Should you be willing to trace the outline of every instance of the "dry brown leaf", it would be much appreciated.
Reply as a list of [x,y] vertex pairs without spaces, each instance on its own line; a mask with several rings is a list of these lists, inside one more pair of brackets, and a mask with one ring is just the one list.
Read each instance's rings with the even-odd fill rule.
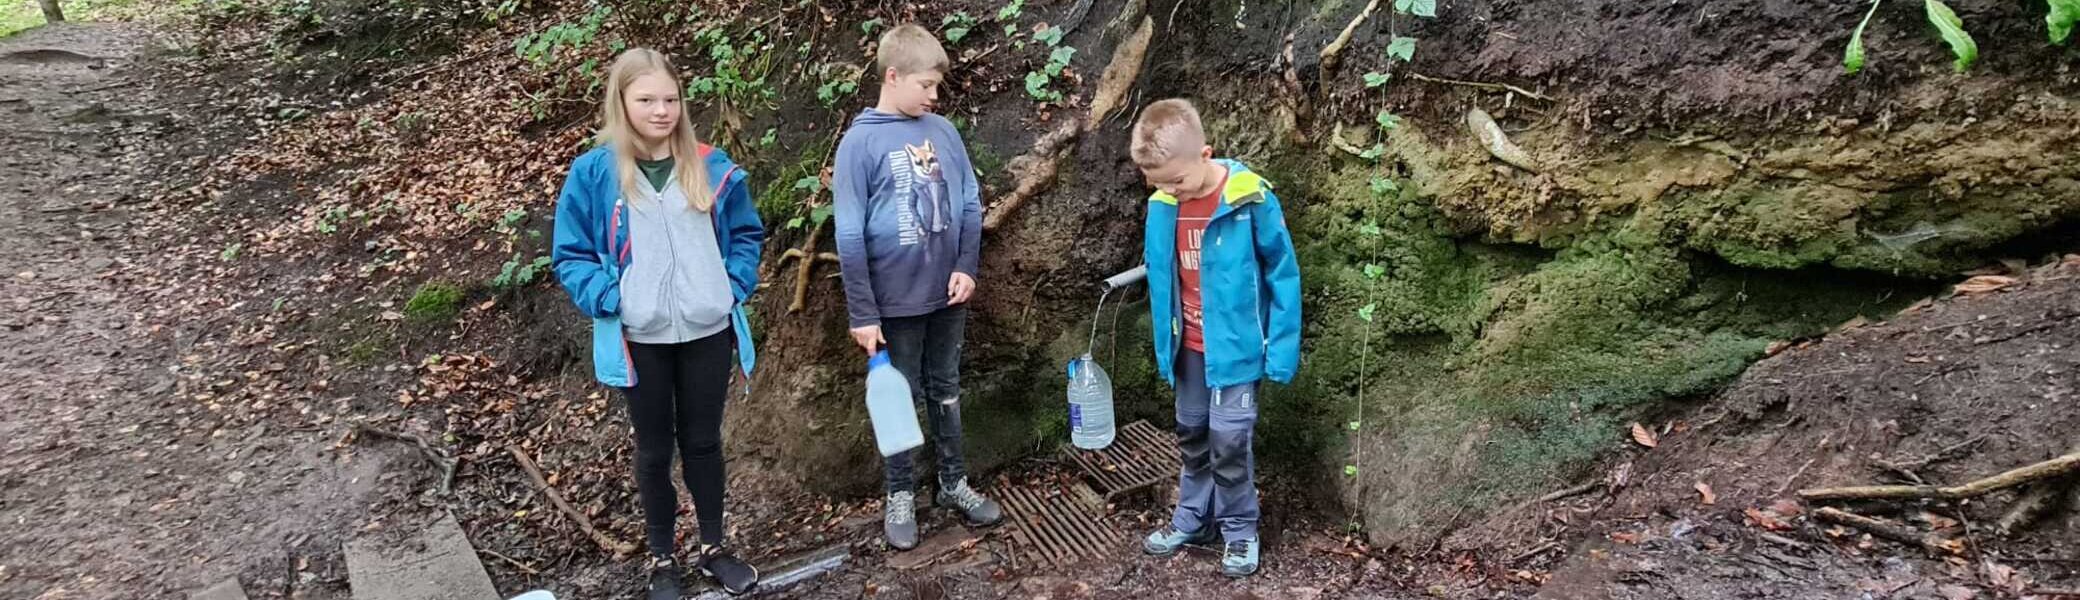
[[1839,325],[1832,331],[1837,333],[1862,327],[1868,325],[1869,321],[1866,317],[1859,315]]
[[1744,509],[1744,513],[1753,524],[1769,531],[1783,531],[1791,528],[1771,513],[1754,508]]
[[1947,584],[1938,586],[1937,591],[1945,600],[1974,600],[1977,596],[1977,592],[1967,587],[1954,584]]
[[2012,567],[1988,560],[1984,562],[1984,567],[1989,583],[1996,587],[2018,594],[2025,592],[2030,583],[2025,575]]
[[1613,532],[1608,537],[1614,542],[1631,545],[1636,544],[1640,541],[1640,535],[1632,532]]
[[1780,340],[1771,342],[1765,349],[1765,356],[1774,356],[1792,347],[1792,342],[1788,341]]
[[1788,498],[1779,498],[1769,506],[1770,512],[1783,517],[1794,517],[1803,513],[1803,507],[1797,502]]
[[1954,288],[1956,293],[1960,295],[1968,295],[1986,293],[2003,289],[2017,284],[2018,280],[2013,277],[1997,275],[1979,275],[1971,278],[1959,284]]
[[1930,362],[1931,358],[1924,356],[1907,356],[1904,360],[1909,363],[1921,364]]
[[1958,527],[1959,523],[1957,520],[1945,517],[1931,512],[1923,511],[1918,516],[1920,521],[1928,525],[1931,529],[1939,531],[1946,530]]
[[1697,482],[1694,487],[1700,493],[1702,504],[1707,505],[1714,505],[1716,502],[1716,496],[1711,487],[1707,484],[1702,482]]
[[1633,440],[1643,446],[1650,448],[1654,448],[1658,447],[1658,439],[1653,432],[1649,430],[1639,423],[1635,422],[1631,426],[1631,432]]

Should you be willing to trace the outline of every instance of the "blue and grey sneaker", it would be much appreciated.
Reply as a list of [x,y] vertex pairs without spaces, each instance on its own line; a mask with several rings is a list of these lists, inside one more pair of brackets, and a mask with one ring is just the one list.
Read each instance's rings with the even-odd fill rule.
[[1146,554],[1157,556],[1168,556],[1174,554],[1184,546],[1190,544],[1210,544],[1215,538],[1215,527],[1206,527],[1202,532],[1192,533],[1180,532],[1170,525],[1165,527],[1147,536],[1144,541],[1143,549]]
[[1234,578],[1248,577],[1256,573],[1259,567],[1260,553],[1260,543],[1258,537],[1244,540],[1231,541],[1226,544],[1220,571],[1225,575]]

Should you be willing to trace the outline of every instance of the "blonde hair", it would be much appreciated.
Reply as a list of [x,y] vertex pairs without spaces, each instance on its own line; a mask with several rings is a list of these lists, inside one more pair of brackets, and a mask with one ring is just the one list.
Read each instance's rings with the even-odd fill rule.
[[[668,59],[662,53],[646,48],[631,48],[620,54],[610,68],[601,115],[603,140],[613,151],[619,185],[624,198],[634,199],[642,197],[638,184],[637,145],[639,139],[625,104],[625,90],[641,77],[658,74],[670,79],[675,90],[679,89],[680,82]],[[667,146],[675,162],[674,173],[690,208],[704,212],[711,210],[715,202],[689,110],[682,105],[681,115],[667,142]]]
[[1140,167],[1157,167],[1181,156],[1197,154],[1207,143],[1199,113],[1188,100],[1172,98],[1155,102],[1144,108],[1132,132],[1130,150],[1131,158]]
[[918,25],[911,23],[898,26],[888,31],[879,39],[877,60],[882,72],[893,69],[900,75],[908,75],[935,69],[943,74],[950,68],[950,59],[943,47],[929,31]]

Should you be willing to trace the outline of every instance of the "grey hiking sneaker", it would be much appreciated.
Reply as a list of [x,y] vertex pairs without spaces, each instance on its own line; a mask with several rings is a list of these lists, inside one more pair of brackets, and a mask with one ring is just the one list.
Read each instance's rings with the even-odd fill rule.
[[752,591],[758,586],[759,574],[755,567],[739,559],[732,553],[719,545],[704,545],[699,549],[697,565],[700,571],[714,580],[730,595],[741,595]]
[[1208,526],[1196,533],[1180,532],[1172,526],[1166,526],[1160,530],[1152,533],[1144,539],[1143,549],[1146,554],[1157,556],[1168,556],[1174,554],[1186,545],[1204,545],[1213,542],[1217,533],[1214,527]]
[[991,526],[1000,523],[1003,518],[1003,512],[999,504],[985,497],[968,485],[967,479],[963,478],[951,486],[942,486],[935,498],[935,502],[938,506],[958,509],[971,526]]
[[904,491],[894,493],[887,496],[884,503],[884,529],[885,537],[889,544],[899,550],[909,550],[915,548],[919,541],[919,529],[915,516],[915,498],[913,492]]

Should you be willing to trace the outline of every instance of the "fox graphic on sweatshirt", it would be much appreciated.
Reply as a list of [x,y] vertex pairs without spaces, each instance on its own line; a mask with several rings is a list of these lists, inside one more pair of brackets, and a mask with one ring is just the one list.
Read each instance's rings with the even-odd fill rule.
[[837,151],[832,184],[835,201],[834,226],[852,328],[878,324],[883,317],[907,317],[931,313],[948,305],[947,282],[955,271],[975,276],[979,263],[982,210],[979,199],[979,185],[958,133],[949,120],[932,113],[915,118],[866,109],[853,120]]

